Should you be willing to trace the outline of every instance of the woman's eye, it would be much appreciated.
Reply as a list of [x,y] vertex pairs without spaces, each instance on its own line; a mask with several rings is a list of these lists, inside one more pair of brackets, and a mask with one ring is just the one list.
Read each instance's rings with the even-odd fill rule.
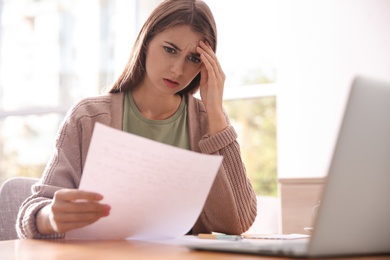
[[164,46],[164,50],[169,53],[174,54],[176,53],[176,50],[173,48],[166,46]]
[[190,55],[189,60],[195,63],[197,63],[201,62],[200,58],[199,58],[195,56],[191,56]]

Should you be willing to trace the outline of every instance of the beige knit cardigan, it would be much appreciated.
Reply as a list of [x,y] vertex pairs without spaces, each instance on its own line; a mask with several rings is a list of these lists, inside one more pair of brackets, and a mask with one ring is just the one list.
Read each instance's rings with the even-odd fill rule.
[[[50,203],[55,192],[62,188],[78,188],[87,154],[94,125],[97,122],[122,130],[123,104],[124,94],[122,93],[109,94],[83,99],[75,104],[68,112],[58,131],[55,148],[52,155],[40,180],[33,188],[33,194],[22,205],[19,212],[16,225],[17,232],[20,238],[62,238],[66,234],[42,235],[37,230],[35,217],[39,210]],[[223,156],[223,162],[214,182],[202,211],[192,230],[193,234],[213,232],[218,232],[230,234],[240,234],[246,231],[253,223],[257,214],[256,197],[250,181],[247,177],[245,167],[241,159],[240,150],[237,140],[237,134],[231,125],[219,133],[213,136],[208,136],[208,125],[207,114],[202,102],[188,94],[188,119],[191,150],[207,154],[218,154]]]

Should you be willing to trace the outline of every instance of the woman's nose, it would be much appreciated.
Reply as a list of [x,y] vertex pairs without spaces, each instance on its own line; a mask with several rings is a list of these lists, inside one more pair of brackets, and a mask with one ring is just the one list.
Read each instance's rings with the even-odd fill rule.
[[170,70],[176,75],[174,76],[181,76],[183,74],[184,70],[184,66],[185,64],[184,59],[177,59],[172,62]]

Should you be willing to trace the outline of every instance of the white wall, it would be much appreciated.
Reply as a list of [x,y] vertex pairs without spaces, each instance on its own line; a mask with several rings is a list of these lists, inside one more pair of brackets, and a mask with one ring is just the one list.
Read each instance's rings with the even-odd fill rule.
[[278,167],[279,177],[285,178],[294,177],[321,177],[326,175],[329,162],[345,103],[349,86],[354,75],[360,74],[390,81],[390,0],[280,0],[279,13],[280,53],[278,68],[278,83],[279,87],[278,100]]

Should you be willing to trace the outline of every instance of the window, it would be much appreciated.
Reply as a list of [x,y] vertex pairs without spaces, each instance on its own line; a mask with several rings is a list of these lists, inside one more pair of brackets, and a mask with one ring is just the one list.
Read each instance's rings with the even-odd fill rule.
[[[56,131],[66,112],[75,101],[83,97],[97,94],[110,85],[123,68],[126,62],[137,33],[143,22],[160,0],[111,0],[105,1],[83,0],[13,0],[4,2],[0,7],[1,14],[0,71],[0,183],[13,176],[40,176],[49,158],[54,145]],[[276,84],[276,4],[271,0],[262,0],[258,1],[242,0],[239,6],[233,1],[206,0],[215,14],[218,30],[218,47],[217,54],[227,76],[225,87],[225,100],[224,105],[238,133],[245,164],[258,194],[276,195]]]
[[267,97],[253,97],[242,99],[237,99],[225,100],[224,106],[239,136],[239,142],[241,147],[242,157],[246,167],[248,176],[251,180],[257,195],[277,196],[277,158],[276,135],[276,96],[269,96]]
[[277,1],[267,0],[243,0],[238,4],[234,1],[206,0],[213,12],[217,23],[218,37],[217,55],[226,75],[224,98],[224,106],[238,134],[243,159],[246,166],[248,175],[251,180],[258,195],[277,196],[277,164],[276,115],[277,89],[276,83],[277,71],[276,65],[277,61]]

